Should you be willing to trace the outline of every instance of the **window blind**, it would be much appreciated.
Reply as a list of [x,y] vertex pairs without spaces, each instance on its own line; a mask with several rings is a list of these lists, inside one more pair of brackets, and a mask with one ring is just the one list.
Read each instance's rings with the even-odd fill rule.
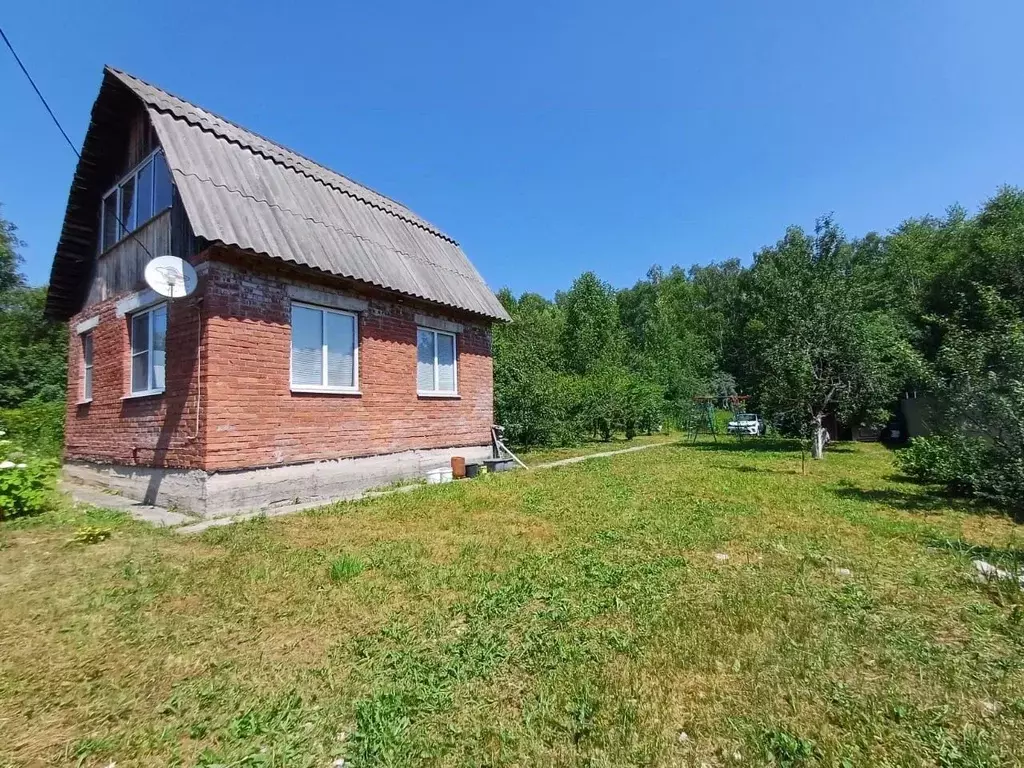
[[292,370],[291,379],[293,385],[308,386],[321,386],[323,375],[322,365],[323,333],[321,311],[293,305],[292,310]]
[[417,390],[422,391],[434,391],[434,333],[419,328],[417,336]]
[[355,317],[326,311],[325,318],[327,349],[327,387],[355,387]]

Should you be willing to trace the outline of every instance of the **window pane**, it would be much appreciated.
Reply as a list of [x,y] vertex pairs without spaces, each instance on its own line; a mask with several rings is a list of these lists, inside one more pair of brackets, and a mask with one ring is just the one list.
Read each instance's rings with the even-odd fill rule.
[[418,330],[417,337],[417,387],[419,391],[434,391],[434,335],[431,331]]
[[121,232],[122,236],[126,233],[131,231],[135,228],[134,211],[134,200],[135,196],[134,183],[134,178],[130,178],[121,185],[121,208],[120,213],[121,223],[124,228]]
[[131,387],[131,391],[134,393],[146,391],[148,388],[149,352],[143,352],[132,356]]
[[132,316],[131,336],[131,349],[133,354],[146,351],[149,347],[149,330],[148,313],[140,313]]
[[437,334],[438,386],[438,391],[452,392],[456,391],[455,366],[455,337],[444,334]]
[[154,174],[154,185],[155,189],[154,198],[154,213],[160,212],[171,206],[172,198],[172,183],[170,173],[164,156],[161,151],[153,158]]
[[293,305],[291,314],[292,326],[292,384],[300,386],[322,386],[322,315],[320,311]]
[[343,315],[327,312],[326,317],[327,343],[328,347],[327,370],[327,385],[333,387],[355,387],[355,317],[348,315]]
[[167,313],[166,305],[152,310],[152,364],[153,368],[152,385],[154,389],[165,389],[165,372]]
[[92,334],[87,333],[82,336],[83,370],[83,397],[87,400],[92,398],[93,349]]
[[118,240],[117,209],[117,193],[116,190],[104,198],[103,207],[103,223],[102,242],[101,249],[105,250],[115,244]]
[[151,159],[139,171],[137,177],[137,185],[136,226],[143,224],[151,218],[154,212],[153,203],[153,191],[154,163]]

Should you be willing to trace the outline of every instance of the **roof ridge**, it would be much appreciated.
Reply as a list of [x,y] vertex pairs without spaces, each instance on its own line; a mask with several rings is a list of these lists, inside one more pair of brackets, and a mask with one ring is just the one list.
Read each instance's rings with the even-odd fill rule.
[[[295,172],[307,175],[323,184],[334,187],[340,192],[354,197],[369,206],[378,208],[384,212],[406,220],[458,246],[458,242],[439,228],[416,214],[405,204],[366,185],[326,166],[309,157],[221,115],[132,74],[109,65],[105,65],[104,69],[121,78],[129,78],[191,108],[202,112],[295,157],[328,174],[332,174],[384,200],[401,209],[397,211],[378,205],[374,201],[363,198],[349,190],[339,188],[328,179],[319,177],[278,158],[268,157],[268,159],[285,165]],[[233,140],[209,127],[197,124],[183,115],[175,115],[176,118],[185,120],[204,130],[209,130],[220,138],[229,141]],[[235,141],[248,151],[266,156],[266,152],[261,152],[258,148]],[[168,111],[155,104],[150,104],[161,111]]]

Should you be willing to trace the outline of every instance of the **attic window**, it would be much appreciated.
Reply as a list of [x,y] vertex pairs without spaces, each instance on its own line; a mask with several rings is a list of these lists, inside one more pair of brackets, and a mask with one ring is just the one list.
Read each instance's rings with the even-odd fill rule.
[[170,174],[162,150],[156,150],[127,175],[104,196],[101,208],[101,233],[100,252],[105,251],[172,205],[172,184]]

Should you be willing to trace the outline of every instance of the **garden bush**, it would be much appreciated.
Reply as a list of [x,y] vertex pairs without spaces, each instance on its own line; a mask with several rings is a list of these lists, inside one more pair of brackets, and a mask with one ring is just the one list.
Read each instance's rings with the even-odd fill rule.
[[896,452],[896,464],[905,474],[920,481],[940,484],[955,492],[970,493],[978,484],[987,447],[981,440],[955,435],[937,435],[932,437],[914,438],[908,446]]
[[0,429],[0,520],[41,513],[46,510],[52,498],[56,475],[57,462],[53,459],[40,457],[17,448],[11,440],[5,439],[5,432]]
[[957,433],[912,439],[910,446],[896,452],[896,465],[906,474],[920,481],[942,485],[948,491],[955,494],[974,496],[1007,509],[1018,511],[1024,509],[1024,460],[1018,453],[1006,450],[1002,443],[985,438],[967,436]]
[[61,454],[64,436],[64,427],[65,405],[63,401],[27,401],[17,408],[7,409],[0,409],[0,428],[7,431],[7,438],[21,446],[31,446],[33,452],[41,456],[57,458]]

